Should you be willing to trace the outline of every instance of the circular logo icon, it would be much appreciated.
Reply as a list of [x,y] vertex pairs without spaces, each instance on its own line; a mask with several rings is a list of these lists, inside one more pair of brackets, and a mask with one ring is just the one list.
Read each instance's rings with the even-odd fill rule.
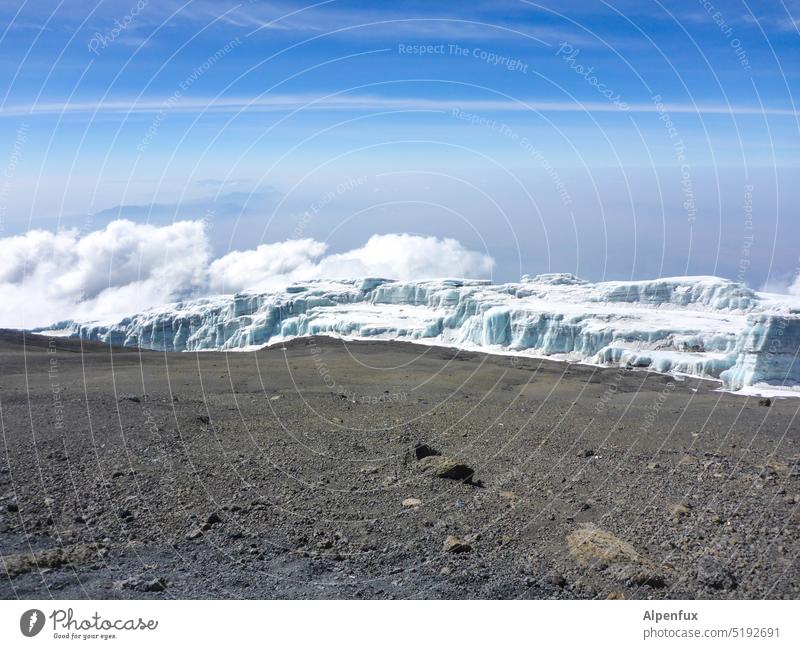
[[45,615],[41,610],[35,609],[31,609],[24,612],[20,619],[20,629],[23,635],[27,637],[32,637],[37,635],[42,629],[45,623]]

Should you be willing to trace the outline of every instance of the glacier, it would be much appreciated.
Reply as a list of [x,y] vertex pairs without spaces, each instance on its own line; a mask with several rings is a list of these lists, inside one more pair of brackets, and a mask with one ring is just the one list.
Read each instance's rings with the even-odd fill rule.
[[446,279],[408,282],[372,277],[347,280],[316,280],[293,284],[272,292],[252,292],[198,298],[161,306],[117,320],[86,322],[66,321],[33,331],[100,341],[113,345],[169,351],[248,350],[298,337],[324,335],[350,339],[401,340],[480,351],[538,357],[608,366],[618,366],[718,380],[726,390],[757,394],[756,389],[800,397],[800,297],[756,292],[740,282],[705,276],[591,283],[566,272],[524,277],[517,283],[494,284],[487,280]]

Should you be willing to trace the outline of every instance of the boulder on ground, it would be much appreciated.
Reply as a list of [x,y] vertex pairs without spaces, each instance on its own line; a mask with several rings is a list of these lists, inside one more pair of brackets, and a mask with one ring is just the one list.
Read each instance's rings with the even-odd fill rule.
[[444,543],[444,551],[455,554],[460,553],[470,552],[472,549],[471,545],[458,537],[449,534]]
[[697,578],[700,583],[711,588],[718,590],[731,590],[735,589],[737,585],[737,581],[732,572],[725,567],[717,560],[709,556],[705,556],[697,563]]
[[609,574],[619,581],[632,586],[649,586],[657,588],[666,586],[666,579],[654,563],[642,555],[629,543],[589,522],[588,522],[567,536],[567,544],[570,553],[583,568],[595,565],[605,568]]
[[445,456],[437,456],[427,456],[418,462],[419,469],[423,472],[431,473],[437,477],[458,480],[469,480],[474,474],[474,470],[464,463]]

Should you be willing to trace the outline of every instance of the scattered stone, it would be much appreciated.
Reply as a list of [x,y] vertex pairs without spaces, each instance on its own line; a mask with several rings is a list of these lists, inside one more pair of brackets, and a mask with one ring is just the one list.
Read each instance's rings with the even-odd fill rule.
[[161,592],[165,590],[167,586],[166,580],[160,578],[156,578],[148,580],[140,577],[132,577],[124,580],[115,582],[115,587],[122,589],[127,589],[142,592]]
[[428,445],[423,443],[417,443],[414,448],[414,455],[417,460],[421,460],[427,457],[437,456],[441,454],[440,453]]
[[654,565],[648,562],[640,564],[620,564],[609,567],[608,574],[624,584],[631,586],[649,586],[653,588],[664,588],[667,584],[665,577],[656,570]]
[[516,503],[519,497],[515,492],[511,491],[500,491],[499,493],[500,497],[512,503]]
[[654,563],[642,555],[629,543],[591,523],[586,523],[567,537],[567,543],[570,554],[584,567],[594,565],[605,570],[607,574],[624,583],[630,585],[660,588],[666,586],[666,579],[659,571]]
[[567,545],[572,556],[582,565],[587,565],[593,562],[618,563],[640,563],[642,558],[632,545],[607,531],[601,529],[593,524],[589,523],[583,525],[578,529],[567,536]]
[[206,523],[209,527],[222,522],[222,518],[217,512],[213,512],[206,518]]
[[655,470],[661,468],[661,464],[657,462],[652,462],[647,464],[647,468],[650,470]]
[[454,554],[470,552],[472,550],[472,546],[460,538],[453,535],[449,535],[444,542],[443,546],[445,551]]
[[19,512],[19,507],[17,503],[13,502],[7,504],[6,508],[8,512],[13,513]]
[[201,537],[202,535],[202,530],[198,528],[193,528],[193,529],[189,531],[186,535],[186,539],[189,540],[194,540]]
[[557,587],[562,588],[567,584],[566,578],[560,573],[555,572],[548,575],[547,582]]
[[119,397],[118,401],[130,401],[136,403],[141,403],[141,397],[131,393],[123,394]]
[[150,580],[143,583],[140,588],[143,592],[161,592],[166,589],[166,585],[165,581],[159,578],[154,579]]
[[71,546],[54,548],[38,551],[31,554],[8,555],[1,559],[10,578],[32,571],[57,568],[63,565],[72,565],[86,562],[95,557],[100,546],[80,544]]
[[608,600],[625,600],[626,598],[624,593],[619,591],[611,591],[606,598]]
[[201,415],[197,416],[197,421],[203,424],[209,424],[210,422],[210,418],[206,415]]
[[757,466],[760,470],[759,475],[762,478],[773,478],[786,476],[790,474],[790,469],[789,465],[773,458],[770,458],[765,464]]
[[669,505],[668,509],[670,514],[673,519],[678,520],[689,515],[690,513],[690,507],[684,504],[679,503]]
[[282,397],[282,395],[275,395],[270,398],[271,401],[275,401],[281,399]]
[[406,508],[417,507],[423,502],[419,499],[415,498],[407,498],[402,501],[402,506]]
[[428,456],[419,461],[419,467],[422,472],[431,472],[437,477],[450,479],[467,481],[471,479],[474,474],[474,470],[464,463],[444,456]]
[[760,406],[769,407],[772,405],[772,400],[769,398],[761,398],[758,403]]
[[594,449],[588,448],[586,449],[582,449],[578,451],[577,456],[578,457],[583,458],[587,458],[591,457],[595,455],[595,453]]
[[718,590],[734,590],[737,586],[737,581],[733,573],[712,557],[706,556],[701,559],[697,565],[697,578],[699,582],[711,588]]

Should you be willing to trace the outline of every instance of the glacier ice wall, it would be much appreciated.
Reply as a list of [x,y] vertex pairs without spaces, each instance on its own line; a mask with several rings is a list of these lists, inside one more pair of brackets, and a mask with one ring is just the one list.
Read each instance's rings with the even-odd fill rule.
[[336,281],[312,281],[270,293],[248,293],[204,298],[162,306],[112,322],[63,322],[46,329],[89,340],[167,351],[244,350],[300,336],[327,335],[351,338],[397,339],[496,352],[552,357],[563,360],[639,368],[718,379],[728,388],[736,390],[755,385],[786,386],[800,390],[800,299],[755,292],[742,284],[715,277],[683,277],[652,280],[590,283],[569,274],[549,274],[523,278],[519,283],[494,285],[487,281],[453,280],[402,282],[379,278]]

